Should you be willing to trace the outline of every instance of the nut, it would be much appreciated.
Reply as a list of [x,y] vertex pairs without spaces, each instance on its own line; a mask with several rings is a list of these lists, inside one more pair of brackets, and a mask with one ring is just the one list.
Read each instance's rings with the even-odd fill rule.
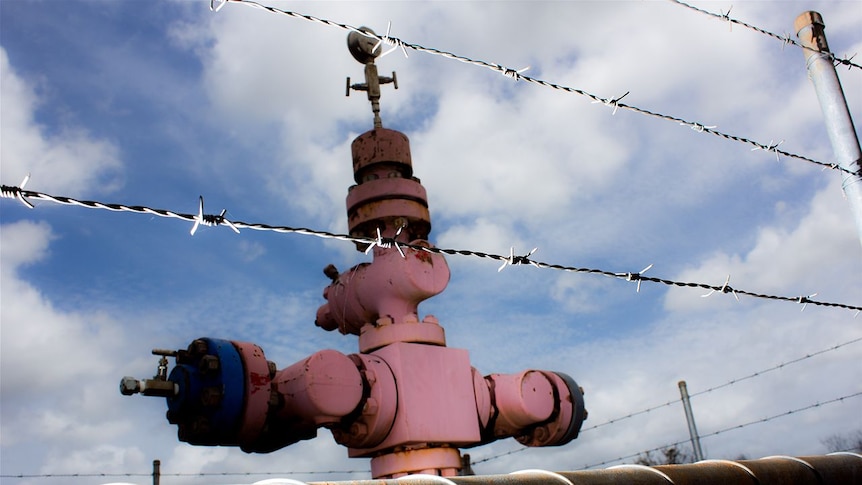
[[199,355],[206,354],[208,349],[208,345],[206,341],[202,339],[196,339],[190,344],[189,349],[189,353]]
[[362,373],[367,383],[371,386],[373,386],[377,381],[376,373],[374,371],[370,370],[363,370]]
[[201,404],[205,406],[214,406],[218,405],[221,401],[223,396],[223,391],[218,387],[209,386],[202,389],[200,397]]
[[218,357],[211,355],[204,355],[200,360],[198,366],[199,370],[203,373],[217,372],[219,370],[220,364]]
[[122,378],[119,388],[122,395],[132,395],[140,392],[140,381],[132,377],[127,376]]
[[538,426],[534,431],[533,436],[535,440],[542,443],[549,438],[549,432],[546,426]]
[[362,413],[364,415],[376,415],[379,410],[379,406],[377,400],[369,396],[363,406]]
[[356,422],[351,425],[350,430],[350,434],[354,437],[359,438],[363,438],[367,435],[368,431],[367,427],[364,423]]

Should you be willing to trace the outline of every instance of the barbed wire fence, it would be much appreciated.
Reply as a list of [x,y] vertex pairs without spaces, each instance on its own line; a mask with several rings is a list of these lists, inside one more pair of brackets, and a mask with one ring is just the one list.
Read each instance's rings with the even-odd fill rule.
[[673,3],[703,14],[728,22],[731,26],[738,25],[775,39],[780,41],[785,45],[792,45],[802,49],[820,53],[828,57],[835,65],[846,65],[849,69],[853,68],[862,69],[862,66],[851,61],[855,56],[855,54],[849,57],[840,58],[834,52],[822,52],[804,45],[791,37],[791,34],[779,35],[764,29],[730,17],[730,12],[732,6],[725,12],[716,13],[689,4],[679,0],[668,0]]
[[[752,372],[743,376],[730,379],[721,384],[699,391],[690,393],[688,397],[693,398],[735,385],[748,380],[763,376],[772,372],[783,369],[815,357],[832,352],[862,341],[862,336],[829,347],[818,350],[790,360],[785,361],[770,367]],[[667,407],[681,403],[680,399],[674,399],[661,404],[655,405],[617,417],[609,419],[600,423],[581,429],[581,433],[616,424],[638,416],[646,414]],[[528,450],[529,448],[522,447],[476,460],[472,464],[481,464]],[[642,451],[634,456],[646,453]],[[671,445],[657,448],[664,448]],[[647,451],[656,451],[656,449]]]

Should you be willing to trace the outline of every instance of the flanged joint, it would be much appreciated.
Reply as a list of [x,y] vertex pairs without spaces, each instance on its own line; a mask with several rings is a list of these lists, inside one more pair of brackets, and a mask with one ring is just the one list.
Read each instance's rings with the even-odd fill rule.
[[351,188],[347,198],[348,222],[351,236],[375,238],[377,229],[390,236],[400,229],[406,241],[428,238],[431,228],[426,191],[417,178],[413,177],[412,163],[408,138],[403,133],[383,128],[376,128],[357,137],[352,144],[354,178],[357,184]]
[[194,340],[187,350],[178,352],[176,365],[167,379],[176,384],[177,390],[175,395],[167,399],[169,421],[179,426],[178,435],[180,440],[199,445],[214,445],[237,444],[237,429],[242,415],[245,391],[245,383],[243,363],[238,351],[230,341],[206,338]]

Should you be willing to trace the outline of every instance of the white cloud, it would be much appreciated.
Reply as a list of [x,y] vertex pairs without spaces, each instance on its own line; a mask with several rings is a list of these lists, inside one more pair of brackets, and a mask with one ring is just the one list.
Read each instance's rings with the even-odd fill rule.
[[[39,123],[35,114],[40,104],[39,98],[29,81],[19,76],[10,63],[5,49],[0,48],[0,95],[3,99],[0,115],[2,126],[0,133],[0,157],[2,161],[3,183],[7,185],[19,184],[28,173],[37,181],[38,190],[50,193],[71,193],[78,195],[86,191],[94,191],[104,193],[117,188],[121,182],[119,177],[121,166],[118,148],[108,141],[93,139],[83,126],[65,126],[49,128]],[[37,183],[32,183],[25,188],[33,188]]]
[[73,450],[61,456],[57,456],[43,467],[43,473],[67,473],[71,470],[81,474],[94,473],[98,474],[105,473],[127,473],[131,469],[142,470],[141,465],[147,462],[146,458],[141,450],[134,447],[121,447],[109,445],[98,445],[91,448]]
[[266,254],[266,248],[262,244],[255,242],[250,242],[247,240],[241,240],[238,244],[240,253],[242,254],[242,259],[247,262],[250,262],[255,260]]
[[[832,182],[812,199],[809,211],[798,220],[786,221],[782,224],[763,227],[758,230],[755,245],[744,254],[731,254],[719,251],[709,256],[696,267],[684,270],[675,278],[681,281],[693,281],[721,285],[723,276],[730,275],[730,287],[758,288],[762,292],[770,292],[790,296],[806,296],[818,292],[818,299],[825,301],[838,301],[852,299],[860,294],[859,287],[846,283],[862,272],[862,260],[858,257],[860,241],[856,237],[854,224],[846,201],[842,197],[839,178],[833,177]],[[697,298],[696,292],[706,293],[702,290],[680,290],[669,292],[665,304],[667,309],[671,311],[711,308],[718,304],[726,304],[727,299],[717,295],[708,299]]]
[[[118,338],[113,322],[104,315],[97,312],[85,314],[68,313],[55,309],[52,303],[42,295],[40,291],[20,278],[19,269],[24,265],[36,263],[45,258],[51,235],[50,229],[46,224],[23,221],[2,226],[2,269],[0,275],[2,282],[4,303],[2,308],[4,361],[4,377],[2,383],[5,392],[12,394],[22,391],[37,392],[59,387],[78,376],[104,372],[104,368],[99,361],[99,355],[104,356],[103,345]],[[28,368],[36,349],[50,349],[55,358],[66,363],[51,372],[24,373],[5,370]]]

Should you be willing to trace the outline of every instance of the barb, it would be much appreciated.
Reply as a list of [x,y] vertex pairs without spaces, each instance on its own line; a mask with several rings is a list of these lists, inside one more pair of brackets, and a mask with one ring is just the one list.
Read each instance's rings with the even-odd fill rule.
[[717,125],[707,126],[697,123],[693,123],[681,122],[680,125],[684,126],[688,126],[693,130],[702,133],[707,129],[713,129],[717,128]]
[[394,246],[402,258],[406,257],[397,240],[397,239],[406,225],[402,225],[396,232],[393,238],[383,238],[379,226],[377,229],[377,239],[372,241],[366,249],[364,254],[369,254],[375,246],[385,249],[390,248]]
[[506,77],[512,78],[516,81],[520,80],[522,76],[520,75],[524,72],[530,69],[530,65],[519,70],[516,70],[508,68],[504,68],[501,66],[499,66],[503,69],[502,74]]
[[[400,47],[406,58],[409,58],[407,51],[401,40],[397,38],[390,37],[389,35],[391,27],[391,20],[387,25],[386,34],[380,37],[371,52],[376,52],[379,47],[383,44],[389,45],[393,47],[379,56],[381,58],[385,56]],[[366,31],[365,36],[372,37]]]
[[720,11],[720,15],[719,17],[723,20],[728,22],[729,24],[729,31],[732,31],[732,28],[733,22],[731,22],[730,13],[731,9],[732,11],[732,6],[731,6],[726,13],[721,10]]
[[773,143],[772,139],[769,144],[765,146],[757,146],[750,151],[763,150],[769,152],[774,152],[776,155],[776,161],[780,161],[779,155],[780,151],[776,149],[780,145],[785,142],[782,140],[777,143]]
[[724,293],[732,293],[738,302],[739,298],[736,292],[733,288],[729,286],[730,275],[728,275],[724,284],[721,288],[717,289],[713,289],[708,293],[700,296],[703,298],[709,297],[717,291]]
[[653,267],[653,264],[649,264],[649,265],[639,272],[637,273],[615,273],[614,276],[620,278],[624,278],[628,281],[636,281],[637,285],[636,292],[639,293],[641,285],[642,280],[641,275]]
[[514,247],[511,247],[509,257],[504,259],[503,264],[498,268],[498,272],[501,272],[505,267],[510,266],[524,264],[530,264],[535,265],[529,258],[533,253],[537,251],[537,247],[528,252],[525,256],[514,256]]
[[626,93],[616,98],[612,98],[600,100],[594,100],[593,104],[600,102],[609,107],[613,107],[612,115],[615,115],[617,111],[620,106],[619,101],[626,97],[631,91],[627,91]]
[[[122,212],[146,213],[161,217],[175,218],[199,224],[214,225],[226,224],[237,232],[242,228],[281,233],[294,233],[371,245],[386,248],[394,247],[404,256],[401,247],[438,254],[470,256],[501,261],[505,266],[527,264],[540,268],[574,273],[595,274],[631,281],[656,283],[668,286],[698,288],[726,293],[731,290],[735,295],[743,295],[756,298],[798,303],[802,302],[799,296],[791,297],[765,294],[737,289],[730,290],[728,285],[717,286],[695,282],[684,282],[661,278],[644,276],[643,274],[651,265],[638,273],[622,273],[599,269],[573,267],[537,261],[528,258],[537,250],[535,248],[524,256],[514,256],[514,249],[506,256],[470,250],[444,249],[398,242],[393,238],[382,238],[378,231],[378,238],[374,239],[302,228],[236,221],[227,221],[223,215],[215,216],[202,216],[202,209],[196,214],[187,214],[161,209],[155,209],[143,206],[130,206],[119,204],[75,199],[64,196],[58,196],[12,187],[2,186],[2,198],[11,198],[28,197],[33,199],[46,200],[60,204]],[[840,303],[819,301],[806,297],[803,303],[812,305],[862,311],[862,306]]]
[[30,178],[30,174],[27,174],[19,186],[16,187],[12,186],[8,186],[4,185],[0,187],[0,191],[2,191],[2,198],[14,198],[20,201],[22,204],[31,209],[35,206],[25,198],[23,194],[23,190]]
[[[731,25],[736,24],[778,40],[782,43],[782,48],[790,43],[802,49],[820,52],[818,50],[805,46],[799,42],[792,39],[788,33],[782,36],[744,22],[730,17],[730,8],[726,14],[722,11],[718,14],[707,10],[696,7],[679,0],[669,0],[676,4],[706,15],[711,16],[730,23]],[[833,52],[821,52],[831,58],[835,64],[847,65],[849,69],[853,67],[862,69],[862,65],[851,62],[855,55],[848,58],[839,59]]]
[[774,147],[743,137],[717,131],[703,124],[629,105],[619,102],[625,95],[615,98],[604,98],[581,89],[566,86],[521,74],[525,69],[517,70],[495,63],[474,59],[439,49],[406,42],[400,39],[393,37],[384,38],[380,36],[360,31],[357,27],[290,11],[263,5],[252,0],[223,0],[227,2],[238,3],[275,13],[356,32],[379,41],[409,49],[443,57],[495,71],[507,76],[530,83],[572,94],[576,94],[590,98],[595,102],[599,102],[614,107],[614,115],[618,109],[623,109],[649,116],[689,126],[698,127],[697,132],[706,133],[766,150],[773,151],[777,154],[815,164],[827,168],[855,175],[854,172],[835,163],[827,163],[789,152],[778,150]]
[[811,301],[810,299],[817,295],[817,293],[815,293],[805,297],[807,296],[800,296],[798,302],[798,303],[802,304],[802,307],[800,311],[804,311],[806,307]]
[[204,214],[203,197],[200,195],[199,202],[199,211],[194,220],[194,224],[190,232],[193,237],[194,235],[200,225],[211,226],[217,226],[221,224],[226,224],[239,235],[240,231],[233,223],[225,218],[226,209],[223,209],[218,216],[214,215]]

